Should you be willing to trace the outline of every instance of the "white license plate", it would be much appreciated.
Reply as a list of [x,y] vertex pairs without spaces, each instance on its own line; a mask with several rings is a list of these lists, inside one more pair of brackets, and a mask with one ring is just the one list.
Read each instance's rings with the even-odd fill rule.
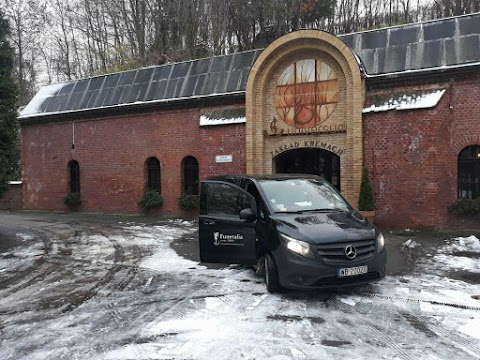
[[363,266],[354,267],[346,268],[341,268],[337,269],[337,276],[339,277],[343,277],[354,276],[367,273],[368,271],[367,265],[363,265]]

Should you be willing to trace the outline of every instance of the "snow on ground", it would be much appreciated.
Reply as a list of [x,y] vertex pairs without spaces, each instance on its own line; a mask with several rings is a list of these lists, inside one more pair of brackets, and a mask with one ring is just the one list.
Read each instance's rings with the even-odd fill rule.
[[439,250],[437,255],[433,259],[437,267],[442,266],[447,270],[462,270],[474,273],[480,273],[480,241],[476,236],[472,235],[468,237],[459,237],[446,240],[446,245]]
[[[202,359],[358,359],[480,359],[480,301],[472,299],[471,295],[480,294],[480,285],[448,277],[449,272],[465,271],[478,273],[478,259],[473,256],[478,250],[478,239],[474,237],[448,239],[434,256],[423,259],[415,271],[405,276],[390,276],[372,285],[346,291],[305,293],[289,292],[273,295],[266,292],[263,280],[256,277],[250,269],[236,265],[214,270],[177,255],[171,243],[196,231],[197,223],[174,219],[158,225],[120,224],[117,230],[109,232],[82,232],[68,241],[55,241],[46,259],[56,266],[40,268],[41,280],[29,277],[9,291],[0,289],[0,359],[7,359]],[[23,245],[11,251],[15,259],[38,258],[41,244],[26,236]],[[84,298],[75,306],[55,308],[59,293],[60,299],[82,294]],[[8,257],[0,256],[0,270],[15,266]],[[62,263],[67,260],[65,273],[55,273]],[[45,308],[29,307],[29,303],[43,303]],[[405,247],[405,251],[418,251],[416,247]]]
[[[365,358],[372,350],[358,352],[357,346],[363,342],[342,336],[334,326],[331,336],[333,348],[311,348],[304,345],[318,338],[319,330],[324,334],[326,317],[334,323],[344,316],[344,312],[337,309],[327,310],[328,306],[314,298],[313,305],[308,294],[305,301],[267,294],[262,283],[245,284],[241,279],[251,281],[256,280],[250,272],[231,269],[211,270],[177,256],[165,241],[158,243],[157,251],[142,262],[140,266],[164,272],[193,272],[196,277],[214,277],[214,281],[201,290],[182,307],[182,316],[178,317],[176,312],[163,314],[141,331],[141,338],[162,339],[161,345],[154,342],[130,344],[106,353],[105,359],[155,358],[162,359],[202,359],[211,358],[220,359],[243,358],[302,359],[327,357],[334,354],[334,358]],[[372,296],[343,294],[337,295],[338,301],[351,309],[376,307],[373,299],[391,304],[404,311],[414,306],[416,314],[409,321],[418,327],[422,326],[419,319],[432,316],[434,321],[430,326],[441,332],[444,326],[455,333],[479,339],[480,318],[478,312],[473,312],[465,319],[463,307],[479,307],[478,301],[471,299],[471,292],[480,293],[480,287],[443,276],[444,272],[458,267],[468,270],[479,269],[474,260],[468,264],[463,258],[451,255],[452,250],[464,252],[476,247],[474,238],[454,238],[457,243],[453,246],[446,245],[441,249],[441,254],[425,261],[417,275],[400,278],[387,278],[372,286]],[[404,339],[417,336],[399,324]],[[281,348],[280,354],[272,355],[268,343],[275,344]],[[361,326],[367,332],[372,331],[375,320]],[[427,359],[439,357],[424,353],[420,358]],[[260,295],[246,297],[242,292],[248,293],[254,291]],[[351,329],[351,333],[359,335],[359,329]],[[378,358],[389,358],[380,352]],[[174,336],[174,341],[165,340]],[[149,229],[137,229],[144,232]]]
[[458,252],[463,251],[472,252],[476,252],[480,253],[480,240],[476,236],[472,235],[468,237],[459,237],[451,239],[446,240],[448,245],[443,247],[439,252],[444,252],[451,253],[456,251]]

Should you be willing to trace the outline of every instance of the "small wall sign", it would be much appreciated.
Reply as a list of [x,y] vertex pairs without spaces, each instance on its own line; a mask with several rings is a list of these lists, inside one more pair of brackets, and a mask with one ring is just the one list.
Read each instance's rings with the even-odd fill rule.
[[216,163],[227,163],[232,162],[233,158],[233,156],[231,155],[217,155],[215,159],[216,159]]

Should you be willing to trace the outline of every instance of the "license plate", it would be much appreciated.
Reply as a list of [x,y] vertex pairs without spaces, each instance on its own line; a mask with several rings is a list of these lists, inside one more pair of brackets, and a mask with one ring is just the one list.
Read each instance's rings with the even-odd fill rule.
[[346,268],[341,268],[337,269],[337,276],[339,277],[343,277],[354,276],[367,273],[368,271],[367,265],[363,265],[363,266],[354,267]]

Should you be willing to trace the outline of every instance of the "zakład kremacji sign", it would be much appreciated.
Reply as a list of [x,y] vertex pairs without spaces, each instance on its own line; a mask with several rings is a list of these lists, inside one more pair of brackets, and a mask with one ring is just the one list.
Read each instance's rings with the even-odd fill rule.
[[271,157],[273,158],[281,153],[292,149],[301,148],[321,148],[332,152],[340,156],[346,152],[346,148],[341,148],[335,145],[333,145],[327,142],[316,140],[306,140],[302,141],[296,141],[284,144],[279,146],[270,152]]
[[326,64],[316,59],[307,59],[289,65],[282,73],[276,85],[274,98],[276,115],[272,119],[264,132],[264,136],[301,135],[316,133],[331,133],[346,132],[346,124],[322,125],[334,111],[338,103],[339,91],[339,85],[336,73]]

